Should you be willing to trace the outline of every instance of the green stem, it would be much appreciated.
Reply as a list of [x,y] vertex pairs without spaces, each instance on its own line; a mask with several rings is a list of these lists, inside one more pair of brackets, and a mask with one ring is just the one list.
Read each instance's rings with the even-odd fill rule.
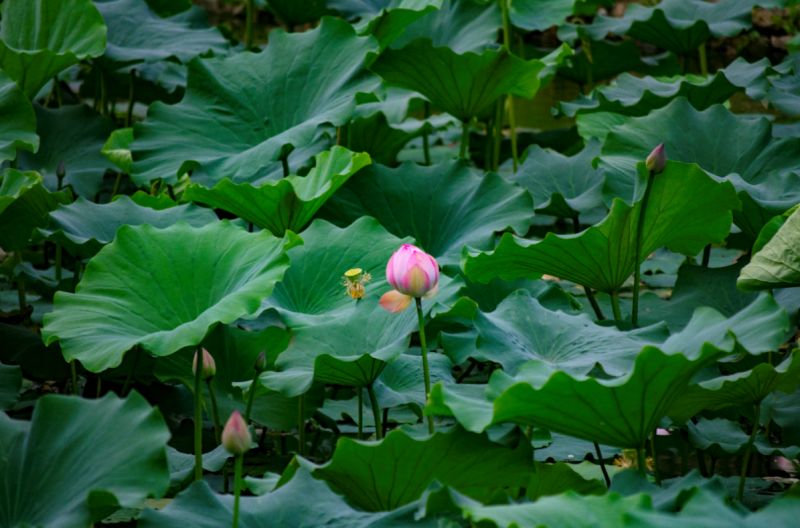
[[707,77],[708,73],[708,68],[707,59],[706,46],[705,42],[699,46],[698,50],[700,69],[702,75]]
[[211,379],[206,381],[210,398],[212,411],[212,417],[214,425],[215,435],[215,439],[218,445],[221,441],[221,424],[218,409],[217,401],[215,393]]
[[257,371],[252,381],[248,395],[248,399],[247,403],[244,417],[245,423],[249,423],[256,390],[256,384],[259,378],[259,374]]
[[702,261],[702,266],[707,268],[708,266],[709,268],[711,252],[712,247],[711,244],[707,244],[709,245],[706,245],[703,252]]
[[616,322],[621,322],[622,318],[620,306],[619,301],[619,294],[616,290],[610,293],[610,297],[613,315]]
[[656,437],[656,430],[654,430],[650,438],[651,455],[653,460],[653,472],[656,484],[660,485],[661,481],[659,472],[658,467],[658,460],[657,456],[655,439]]
[[301,395],[298,399],[298,454],[302,456],[304,455],[305,445],[305,426],[304,413],[305,415],[304,395]]
[[[514,102],[512,94],[506,97],[508,118],[510,131],[512,160],[514,173],[516,174],[519,162],[518,155],[517,138],[515,122]],[[509,16],[509,0],[499,0],[501,9],[503,26],[502,30],[503,34],[503,47],[506,52],[511,54],[510,44],[511,26]]]
[[[426,127],[423,133],[423,155],[424,165],[428,166],[431,165],[430,149],[429,142],[429,133]],[[423,107],[423,115],[426,122],[426,126],[427,128],[427,120],[430,115],[430,103],[427,101],[425,101]]]
[[135,93],[134,89],[135,75],[135,70],[132,69],[130,72],[129,84],[128,105],[125,122],[125,127],[130,127],[132,123],[132,116],[135,103]]
[[593,442],[595,450],[596,455],[600,465],[601,469],[607,488],[610,488],[611,483],[609,474],[608,474],[603,457],[600,447],[599,442]]
[[358,431],[357,438],[362,440],[363,436],[363,387],[358,387]]
[[503,134],[504,108],[503,110],[502,98],[496,102],[496,107],[494,123],[493,146],[491,164],[491,169],[496,171],[499,166],[500,152]]
[[381,420],[381,408],[378,401],[377,397],[372,384],[367,385],[367,389],[374,418],[375,425],[376,437],[379,440],[383,438],[383,430]]
[[104,115],[108,115],[108,99],[107,90],[108,90],[106,77],[105,73],[101,68],[100,73],[100,113]]
[[239,516],[239,509],[241,490],[241,483],[243,468],[243,454],[238,454],[235,459],[234,482],[234,501],[232,523],[232,528],[238,528]]
[[118,193],[121,182],[122,174],[121,172],[117,172],[117,174],[114,185],[112,191],[111,198],[113,199]]
[[133,357],[132,364],[124,383],[122,389],[122,396],[126,398],[129,393],[134,380],[135,374],[139,361],[141,355],[141,351],[138,346],[131,350]]
[[755,412],[751,434],[748,440],[742,464],[739,483],[737,493],[737,500],[741,502],[743,498],[747,474],[749,468],[752,449],[758,431],[760,426],[760,401],[755,406]]
[[462,133],[460,145],[459,158],[466,160],[468,155],[469,131],[469,122],[465,121],[462,124]]
[[288,154],[282,156],[281,159],[283,174],[284,177],[288,177],[290,174],[290,169],[288,161]]
[[[194,389],[194,440],[195,462],[194,471],[195,481],[201,481],[203,476],[202,457],[202,374],[201,361],[199,361],[195,370]],[[202,350],[199,346],[197,349],[198,359],[202,357]]]
[[643,445],[637,449],[637,463],[639,472],[643,475],[646,475],[646,464],[645,449]]
[[73,395],[78,396],[78,380],[77,373],[76,362],[73,358],[70,362],[71,381],[72,387],[72,391]]
[[647,180],[643,198],[641,203],[636,227],[634,260],[635,260],[632,307],[631,312],[631,323],[634,329],[638,326],[638,317],[639,297],[641,277],[642,245],[643,229],[647,207],[655,174],[650,170]]
[[595,314],[598,321],[602,321],[606,319],[598,302],[597,301],[593,291],[589,287],[583,286],[587,298]]
[[[419,334],[422,360],[426,403],[430,394],[430,373],[427,352],[427,348],[425,332],[424,315],[423,315],[421,299],[419,298],[415,298],[419,329]],[[433,434],[434,430],[433,416],[428,416],[427,418],[429,434]]]
[[255,7],[255,0],[246,0],[246,17],[245,40],[245,46],[247,49],[251,49],[253,45],[254,37],[254,29]]

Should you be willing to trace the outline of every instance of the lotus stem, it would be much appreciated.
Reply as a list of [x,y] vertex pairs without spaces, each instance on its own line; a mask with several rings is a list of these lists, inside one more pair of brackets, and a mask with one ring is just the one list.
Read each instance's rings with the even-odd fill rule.
[[138,346],[131,351],[133,358],[131,366],[122,388],[122,396],[127,397],[129,393],[134,380],[135,374],[138,364],[140,358],[141,352]]
[[637,464],[639,472],[643,475],[646,475],[646,463],[645,448],[646,447],[642,446],[637,449]]
[[246,0],[246,17],[245,40],[245,47],[250,50],[253,46],[254,36],[255,2],[255,0]]
[[459,158],[464,160],[468,160],[469,126],[469,122],[465,120],[462,124],[462,133],[460,145]]
[[76,365],[76,361],[74,359],[70,361],[70,367],[71,379],[72,391],[73,395],[78,396],[78,381]]
[[372,383],[367,385],[367,389],[374,418],[376,438],[379,440],[383,438],[383,434],[381,416],[382,411],[380,406]]
[[290,169],[288,161],[288,153],[280,157],[282,158],[281,159],[282,167],[284,177],[288,177],[290,174]]
[[426,100],[423,105],[423,115],[425,122],[423,135],[422,139],[423,145],[423,160],[425,166],[430,166],[431,162],[429,140],[429,134],[427,128],[427,120],[430,116],[430,103]]
[[252,382],[250,386],[250,390],[248,394],[248,399],[246,407],[245,412],[244,418],[245,422],[249,424],[256,390],[256,384],[258,381],[260,374],[257,370],[254,376]]
[[593,443],[596,455],[601,468],[601,469],[607,488],[610,488],[611,484],[610,478],[606,468],[605,464],[599,443],[595,441]]
[[218,445],[221,441],[221,427],[216,396],[211,379],[207,379],[206,382],[208,389],[211,404],[213,423],[214,423],[215,439]]
[[657,430],[654,430],[650,438],[651,455],[653,460],[653,471],[654,477],[656,484],[660,485],[661,481],[658,466],[658,461],[656,449],[656,444],[655,439]]
[[707,55],[706,50],[706,46],[705,42],[699,46],[698,51],[700,71],[703,76],[707,76],[709,72],[708,71]]
[[756,436],[760,426],[760,401],[755,406],[753,424],[751,433],[745,448],[744,458],[743,458],[737,494],[737,499],[740,503],[743,498],[746,480],[749,468],[752,451]]
[[357,438],[362,440],[363,436],[363,387],[359,387],[358,390],[358,427]]
[[302,456],[304,455],[305,445],[305,423],[304,416],[305,412],[304,395],[300,395],[298,399],[298,454]]
[[[514,173],[516,174],[519,162],[517,150],[517,139],[515,123],[515,117],[513,96],[509,94],[506,98],[507,109],[510,131],[512,160]],[[502,16],[503,47],[507,53],[511,54],[510,43],[511,27],[509,17],[509,0],[499,0]]]
[[[420,298],[415,298],[419,329],[419,335],[423,368],[423,372],[426,402],[430,395],[430,373],[428,360],[425,330],[424,317],[422,309],[422,303]],[[434,434],[434,424],[432,415],[427,417],[428,429],[430,434]]]
[[709,268],[711,252],[712,247],[711,244],[707,244],[709,245],[706,245],[703,252],[702,261],[702,266],[707,268],[708,266]]
[[238,528],[239,516],[239,509],[241,490],[241,481],[243,469],[243,461],[244,455],[240,454],[235,457],[234,482],[234,501],[232,523],[232,528]]
[[[195,481],[201,481],[203,476],[202,455],[202,368],[195,368],[194,391],[194,440],[195,462],[194,471]],[[202,347],[197,347],[197,354],[202,358]]]
[[616,322],[621,322],[622,320],[621,311],[619,301],[619,294],[616,290],[611,292],[610,297],[613,315]]
[[128,102],[125,123],[125,127],[130,127],[132,123],[132,119],[135,102],[135,75],[136,77],[135,68],[130,71],[129,85]]
[[499,167],[500,152],[503,134],[504,106],[503,108],[502,99],[500,99],[496,102],[496,106],[494,120],[494,131],[492,145],[492,156],[490,164],[490,169],[496,171]]
[[633,328],[638,327],[638,314],[641,276],[642,244],[643,230],[647,207],[653,184],[655,171],[649,170],[644,193],[639,212],[636,228],[634,255],[635,265],[634,272],[633,295],[631,314],[631,323]]
[[589,302],[595,314],[598,321],[602,321],[606,319],[598,302],[597,301],[593,291],[589,287],[583,286],[584,291]]

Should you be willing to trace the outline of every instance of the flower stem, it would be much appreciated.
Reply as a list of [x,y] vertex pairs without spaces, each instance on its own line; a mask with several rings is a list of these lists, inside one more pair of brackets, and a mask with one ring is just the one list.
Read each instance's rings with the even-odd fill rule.
[[256,390],[256,383],[258,383],[259,376],[259,372],[256,372],[252,381],[248,395],[248,399],[245,411],[244,419],[246,423],[250,424],[249,423]]
[[607,471],[599,443],[595,441],[593,442],[595,451],[607,488],[610,488],[611,483],[609,475]]
[[616,290],[611,292],[610,297],[613,315],[616,322],[621,322],[622,319],[620,306],[619,301],[619,294]]
[[631,312],[631,324],[635,329],[638,325],[638,314],[639,298],[641,275],[642,245],[643,229],[647,207],[655,174],[650,170],[647,180],[644,195],[641,203],[636,227],[634,260],[635,260],[632,307]]
[[[195,370],[194,391],[194,439],[195,465],[194,469],[195,481],[201,481],[203,476],[202,457],[202,369],[199,364]],[[198,346],[197,351],[198,357],[202,357],[202,349]]]
[[357,439],[363,439],[363,387],[358,387],[358,426]]
[[[419,328],[419,334],[421,349],[426,403],[430,393],[430,373],[427,352],[427,348],[425,332],[424,315],[423,315],[421,299],[419,298],[415,298]],[[427,419],[429,433],[433,434],[434,430],[433,416],[428,416]]]
[[742,464],[739,483],[737,493],[737,499],[740,503],[743,498],[746,480],[748,472],[753,445],[760,426],[760,402],[755,405],[753,425],[751,434],[746,445],[744,456]]
[[367,385],[367,389],[374,418],[375,425],[376,437],[379,440],[383,438],[383,430],[381,420],[381,411],[382,411],[372,384],[371,383]]
[[708,268],[710,263],[711,250],[712,248],[711,244],[709,244],[705,246],[702,257],[702,263],[701,263],[703,267]]
[[298,451],[297,451],[300,456],[304,455],[305,443],[305,422],[304,418],[305,410],[304,399],[304,395],[300,395],[298,399]]
[[[514,173],[516,173],[519,163],[517,149],[517,138],[515,126],[515,117],[513,96],[509,95],[505,97],[510,131],[512,160]],[[510,45],[511,26],[509,16],[509,8],[510,0],[499,0],[502,16],[503,48],[507,53],[511,54]]]
[[288,177],[290,174],[290,169],[288,161],[288,154],[284,154],[286,155],[281,156],[282,169],[284,177]]
[[661,485],[661,480],[658,467],[658,460],[657,456],[655,438],[656,440],[656,430],[654,430],[650,438],[651,455],[653,460],[653,471],[654,477],[656,484]]
[[494,129],[492,147],[491,170],[497,171],[499,167],[500,151],[503,133],[504,108],[502,98],[496,102],[496,106],[494,120]]
[[239,514],[239,509],[241,490],[241,483],[243,468],[243,454],[238,454],[235,459],[234,480],[234,500],[232,524],[232,528],[238,528]]
[[221,428],[219,415],[217,401],[215,393],[211,379],[206,381],[207,385],[211,403],[213,423],[214,422],[215,438],[218,445],[221,441]]
[[584,286],[584,291],[589,302],[596,316],[598,321],[602,321],[606,319],[597,301],[593,291],[588,287]]
[[708,74],[707,55],[706,50],[706,46],[705,42],[699,46],[698,51],[700,71],[703,76],[707,76]]
[[78,381],[76,365],[76,361],[74,359],[70,361],[71,382],[73,395],[78,395]]
[[469,128],[469,122],[465,120],[462,124],[462,135],[461,139],[460,146],[459,158],[464,160],[468,159]]
[[[422,137],[423,145],[423,153],[424,165],[429,166],[431,162],[429,140],[429,133],[426,127]],[[427,120],[430,116],[430,103],[426,100],[423,105],[424,119],[426,122],[425,126],[427,127]]]
[[255,0],[246,0],[246,17],[245,40],[245,47],[248,49],[252,48],[253,44],[254,36],[254,29],[255,7]]

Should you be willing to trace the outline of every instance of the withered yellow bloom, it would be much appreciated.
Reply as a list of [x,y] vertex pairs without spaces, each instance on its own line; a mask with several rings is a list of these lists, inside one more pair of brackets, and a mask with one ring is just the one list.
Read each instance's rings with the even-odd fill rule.
[[346,289],[346,294],[352,298],[358,300],[364,297],[365,293],[365,284],[371,280],[371,275],[367,273],[361,268],[350,268],[344,274],[342,284]]

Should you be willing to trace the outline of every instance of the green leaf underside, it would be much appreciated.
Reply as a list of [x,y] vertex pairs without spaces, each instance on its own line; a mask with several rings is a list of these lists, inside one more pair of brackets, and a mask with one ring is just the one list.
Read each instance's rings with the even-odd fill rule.
[[125,352],[138,345],[157,357],[168,355],[184,347],[199,344],[211,326],[259,314],[263,300],[282,276],[289,264],[284,252],[285,241],[264,232],[253,234],[224,221],[197,228],[182,223],[160,230],[146,225],[120,228],[114,241],[99,252],[90,262],[74,294],[60,292],[56,294],[54,311],[46,316],[43,337],[47,344],[59,340],[66,359],[78,359],[87,369],[95,372],[119,365]]
[[30,103],[14,81],[4,72],[0,69],[0,113],[3,117],[0,127],[0,161],[15,159],[17,149],[27,150],[32,152],[39,148],[39,139],[36,133],[36,117]]
[[750,291],[777,288],[793,287],[800,285],[800,240],[800,208],[789,217],[766,244],[754,255],[749,263],[743,268],[737,281],[737,286],[742,289]]

